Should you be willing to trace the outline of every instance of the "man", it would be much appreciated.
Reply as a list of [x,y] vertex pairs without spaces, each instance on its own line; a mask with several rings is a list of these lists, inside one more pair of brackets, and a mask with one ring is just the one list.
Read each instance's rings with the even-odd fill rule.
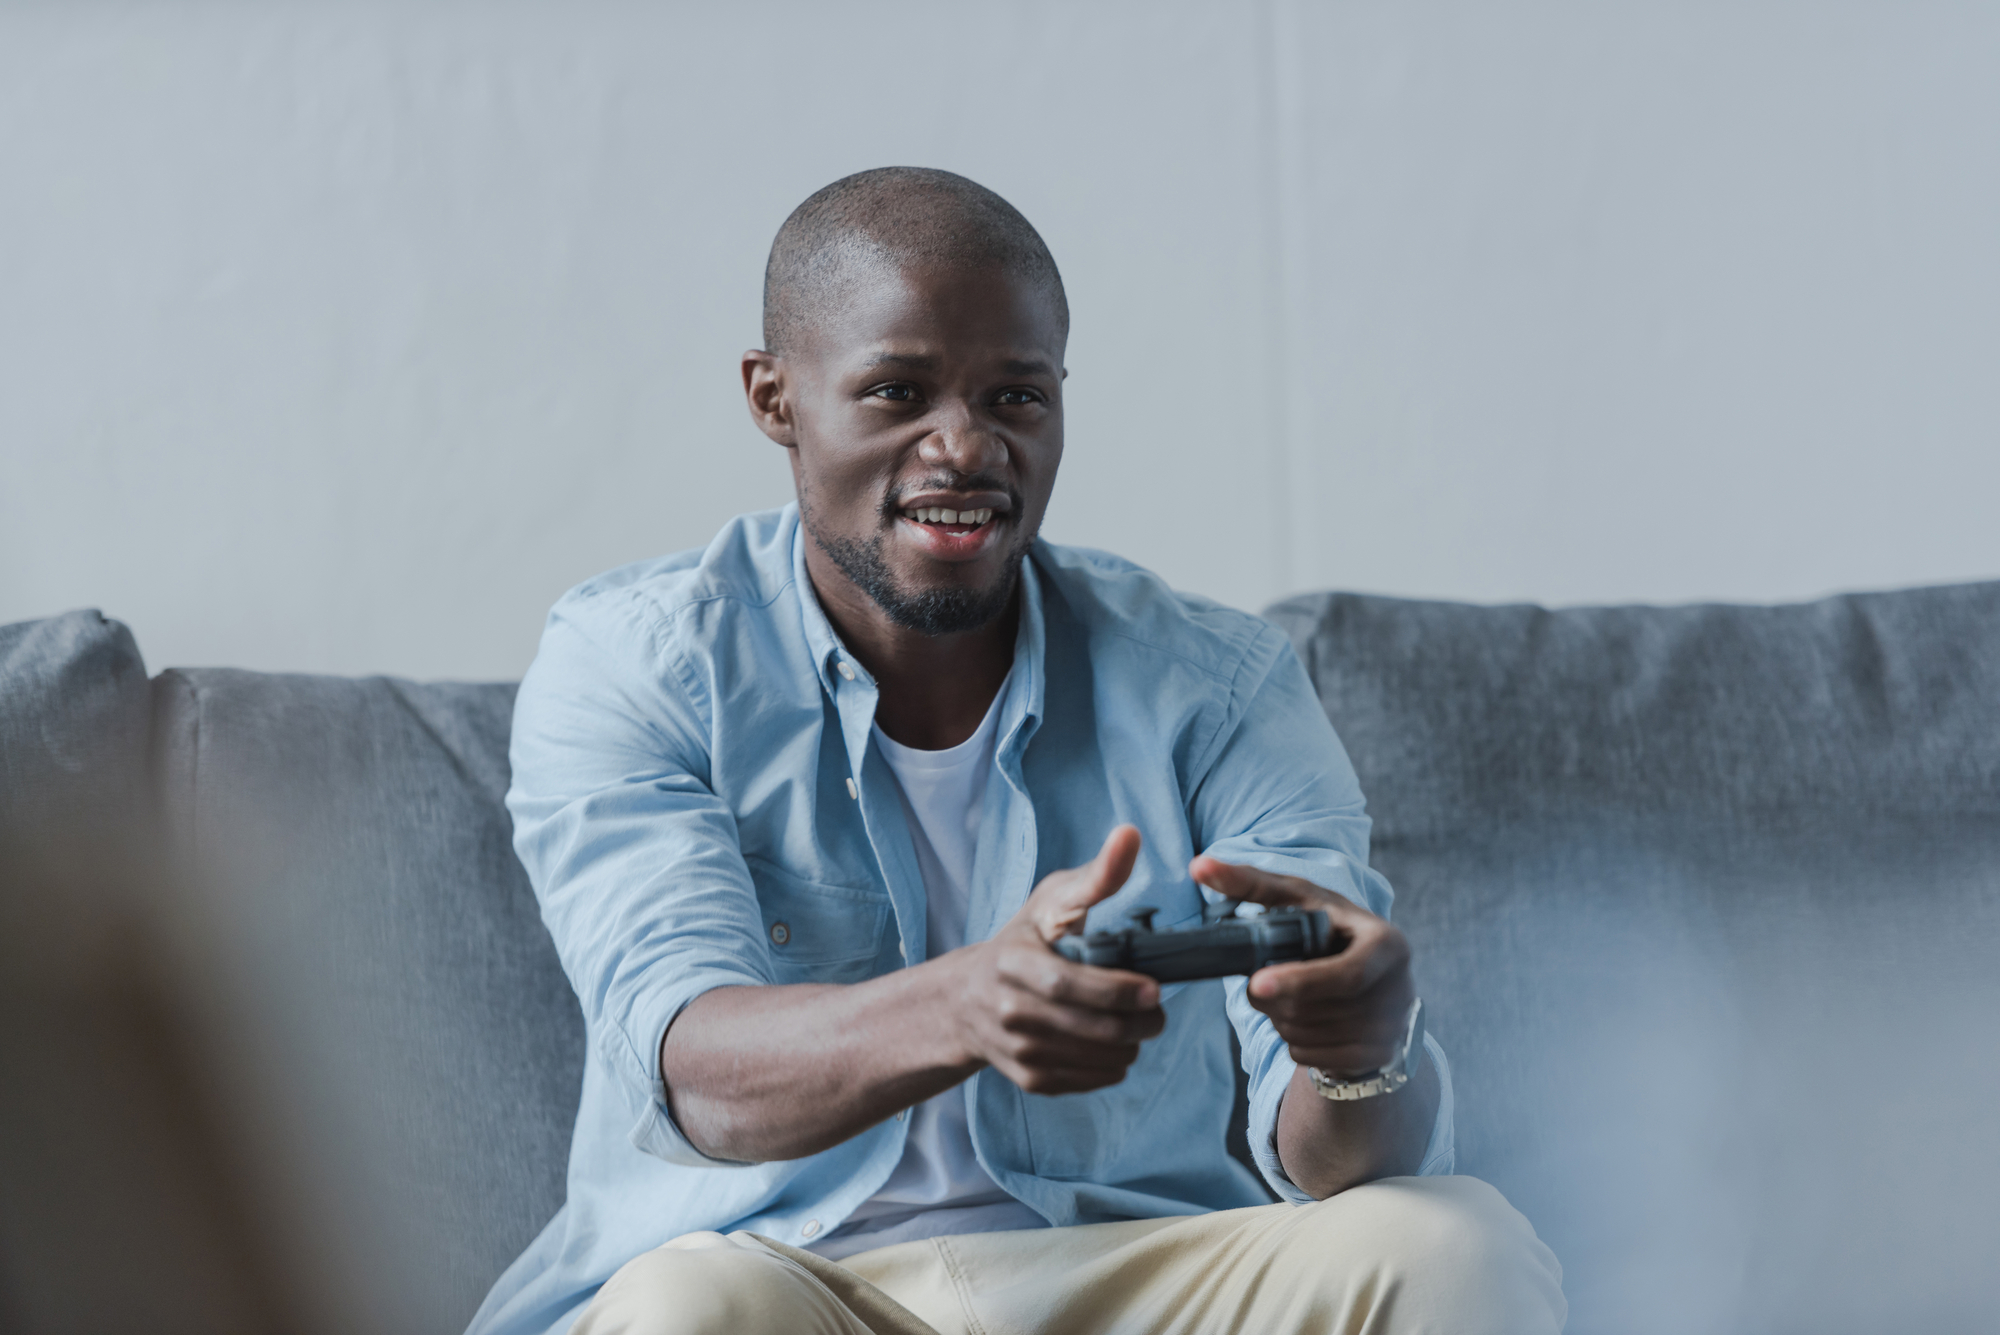
[[[591,1041],[563,1211],[493,1290],[475,1331],[771,1335],[945,1332],[1536,1331],[1560,1329],[1564,1311],[1554,1259],[1490,1186],[1453,1176],[1449,1068],[1419,1028],[1408,943],[1387,920],[1390,890],[1366,864],[1367,817],[1353,772],[1284,637],[1258,619],[1173,593],[1133,565],[1037,538],[1061,458],[1066,301],[1054,261],[1028,222],[993,192],[945,172],[895,167],[844,178],[805,201],[778,232],[766,274],[765,344],[741,363],[751,417],[791,458],[798,506],[735,520],[708,547],[590,580],[558,602],[518,701],[513,742],[515,839],[584,1012]],[[1350,942],[1338,955],[1190,985],[1069,963],[1050,943],[1141,908],[1174,929],[1224,900],[1324,908]],[[1250,1077],[1250,1148],[1271,1198],[1224,1145],[1233,1096],[1229,1025]]]

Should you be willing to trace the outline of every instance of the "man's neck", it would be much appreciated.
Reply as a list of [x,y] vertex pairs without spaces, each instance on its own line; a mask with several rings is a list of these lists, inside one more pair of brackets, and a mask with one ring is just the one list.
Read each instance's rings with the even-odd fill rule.
[[1021,597],[1018,578],[1006,610],[978,629],[951,635],[927,635],[892,622],[878,604],[835,567],[819,568],[808,553],[808,571],[821,607],[850,652],[877,681],[879,694],[875,723],[893,740],[916,749],[943,750],[967,740],[978,728],[1013,663]]

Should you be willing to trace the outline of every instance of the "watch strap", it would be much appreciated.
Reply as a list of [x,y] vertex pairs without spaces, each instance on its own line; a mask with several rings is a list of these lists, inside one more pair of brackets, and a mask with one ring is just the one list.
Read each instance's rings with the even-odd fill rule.
[[1364,1099],[1401,1090],[1412,1078],[1424,1036],[1422,999],[1418,998],[1412,1002],[1402,1046],[1389,1063],[1370,1075],[1350,1080],[1331,1075],[1315,1067],[1306,1068],[1311,1087],[1320,1097],[1335,1101],[1348,1101]]

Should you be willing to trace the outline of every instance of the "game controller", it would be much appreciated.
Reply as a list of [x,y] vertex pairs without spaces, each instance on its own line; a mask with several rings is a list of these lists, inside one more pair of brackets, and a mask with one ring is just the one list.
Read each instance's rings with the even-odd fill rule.
[[1057,951],[1073,962],[1140,973],[1163,983],[1249,974],[1271,963],[1318,958],[1338,953],[1349,943],[1346,934],[1334,932],[1327,912],[1293,907],[1273,908],[1254,916],[1236,916],[1234,902],[1205,910],[1201,925],[1159,932],[1151,927],[1157,908],[1141,908],[1128,915],[1132,926],[1063,937],[1054,944]]

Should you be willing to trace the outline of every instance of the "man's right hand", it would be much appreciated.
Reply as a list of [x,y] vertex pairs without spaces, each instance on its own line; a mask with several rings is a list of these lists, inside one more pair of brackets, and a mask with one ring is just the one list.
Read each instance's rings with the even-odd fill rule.
[[1138,829],[1128,825],[1114,828],[1096,858],[1083,866],[1052,873],[1041,881],[1011,921],[989,940],[951,953],[934,962],[962,973],[957,1012],[959,1038],[967,1061],[989,1064],[1027,1093],[1056,1094],[1085,1091],[1117,1084],[1138,1055],[1141,1042],[1162,1032],[1165,1022],[1157,982],[1140,974],[1072,963],[1051,949],[1052,942],[1080,927],[1088,908],[1116,893],[1130,875],[1141,844]]
[[1060,956],[1049,944],[1081,924],[1087,908],[1116,892],[1129,877],[1140,845],[1137,830],[1116,828],[1091,863],[1045,877],[1012,920],[991,939],[858,984],[809,984],[715,987],[692,1002],[666,1031],[659,1066],[674,1119],[693,1145],[712,1157],[747,1163],[800,1158],[829,1148],[957,1084],[986,1064],[1029,1093],[1056,1094],[1101,1088],[1122,1081],[1143,1042],[1165,1026],[1157,982],[1137,974],[1078,965]]

